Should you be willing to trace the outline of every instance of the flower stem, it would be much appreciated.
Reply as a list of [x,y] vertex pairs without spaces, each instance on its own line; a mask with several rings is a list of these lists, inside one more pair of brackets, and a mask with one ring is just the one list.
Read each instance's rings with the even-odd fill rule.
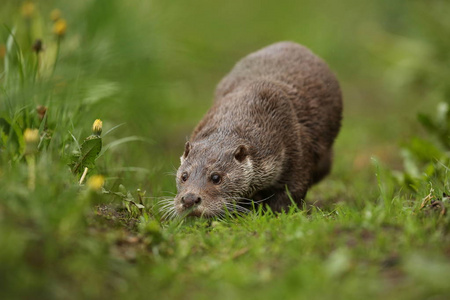
[[28,188],[32,191],[36,190],[35,189],[36,175],[36,162],[35,155],[33,154],[29,154],[26,158],[28,166]]
[[79,185],[83,185],[82,184],[87,174],[88,170],[88,169],[86,166],[85,169],[80,179],[79,184]]
[[53,67],[52,75],[54,74],[57,64],[59,57],[60,50],[61,38],[59,35],[57,38],[57,50],[55,59]]

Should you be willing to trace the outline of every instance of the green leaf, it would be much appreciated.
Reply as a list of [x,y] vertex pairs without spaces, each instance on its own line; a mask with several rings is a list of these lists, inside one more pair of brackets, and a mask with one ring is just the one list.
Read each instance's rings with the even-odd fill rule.
[[74,141],[76,145],[79,152],[81,152],[81,148],[78,142],[78,141],[74,135],[69,131],[69,133]]
[[403,158],[403,162],[406,175],[407,174],[413,178],[419,178],[421,174],[415,160],[414,161],[413,155],[409,149],[404,149],[400,152]]
[[92,135],[85,140],[81,146],[81,150],[80,155],[76,158],[74,155],[72,163],[72,172],[76,174],[82,173],[85,167],[91,169],[95,168],[95,161],[102,148],[102,141],[101,137]]
[[434,144],[430,142],[416,137],[412,139],[406,147],[414,157],[422,162],[426,163],[438,159],[444,155]]

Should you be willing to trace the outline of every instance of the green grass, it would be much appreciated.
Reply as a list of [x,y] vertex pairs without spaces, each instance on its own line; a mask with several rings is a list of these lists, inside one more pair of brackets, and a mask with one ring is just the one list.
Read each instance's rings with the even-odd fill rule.
[[[449,195],[450,69],[450,39],[449,5],[445,0],[391,1],[229,1],[221,3],[206,0],[145,2],[136,0],[36,1],[31,15],[23,14],[23,3],[13,0],[2,3],[0,37],[0,299],[211,299],[445,299],[450,292],[450,234]],[[223,220],[190,219],[161,221],[158,199],[172,197],[176,190],[172,173],[176,168],[187,136],[211,104],[214,87],[240,57],[278,40],[293,40],[306,45],[328,62],[342,84],[345,108],[343,126],[335,146],[334,172],[310,191],[304,208],[277,215],[256,211],[247,215]],[[80,169],[73,173],[69,165],[91,132],[93,121],[99,118],[103,120],[103,153],[86,153]],[[67,31],[58,44],[49,15],[57,7],[67,21]],[[39,143],[26,142],[23,133],[30,128],[39,130]],[[31,48],[37,38],[43,40],[44,50],[37,55]],[[86,165],[89,171],[81,186],[79,180]],[[95,181],[104,179],[103,193]],[[36,107],[47,107],[45,117]]]

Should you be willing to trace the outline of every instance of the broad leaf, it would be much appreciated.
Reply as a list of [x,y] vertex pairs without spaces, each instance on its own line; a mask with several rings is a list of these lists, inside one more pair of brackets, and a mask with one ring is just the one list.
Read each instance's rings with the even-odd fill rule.
[[95,166],[95,161],[102,148],[102,141],[101,137],[92,135],[85,140],[81,146],[81,151],[79,155],[73,156],[73,160],[71,164],[72,166],[72,172],[76,174],[82,173],[86,167],[92,170]]

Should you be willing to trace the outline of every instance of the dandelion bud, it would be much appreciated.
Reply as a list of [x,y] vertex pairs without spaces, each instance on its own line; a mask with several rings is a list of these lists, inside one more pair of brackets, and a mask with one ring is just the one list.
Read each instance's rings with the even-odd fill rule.
[[91,190],[95,191],[99,191],[102,187],[104,184],[104,180],[105,182],[104,176],[100,175],[94,175],[90,177],[87,182],[87,187]]
[[50,19],[54,22],[58,21],[61,17],[61,11],[58,9],[53,9],[50,14]]
[[45,116],[45,115],[47,111],[47,107],[45,106],[39,105],[38,107],[37,105],[36,111],[38,115],[40,121],[42,121]]
[[53,28],[53,32],[59,37],[65,36],[64,35],[67,29],[67,23],[64,18],[63,20],[62,18],[60,19],[58,19],[54,24]]
[[26,129],[23,136],[25,143],[25,153],[26,155],[36,153],[39,140],[39,133],[38,129]]
[[92,130],[94,135],[100,136],[102,132],[102,121],[100,119],[96,119],[93,124]]
[[32,46],[34,53],[35,51],[37,55],[38,54],[43,50],[42,44],[42,40],[40,39],[36,39],[33,45],[33,48]]
[[33,16],[35,9],[35,5],[33,2],[29,1],[25,1],[22,5],[21,9],[22,15],[24,18],[29,19]]

